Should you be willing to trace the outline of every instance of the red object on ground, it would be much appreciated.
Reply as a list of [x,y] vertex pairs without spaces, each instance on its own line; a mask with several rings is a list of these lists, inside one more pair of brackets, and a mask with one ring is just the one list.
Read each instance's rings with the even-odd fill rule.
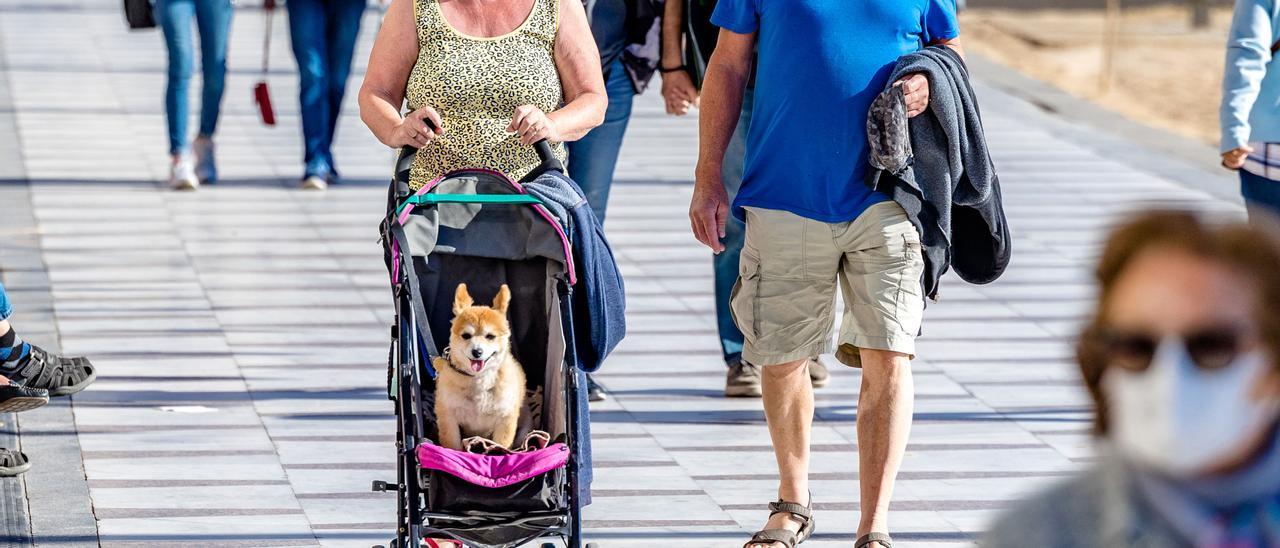
[[275,118],[273,109],[267,84],[265,81],[260,81],[255,85],[253,93],[255,102],[258,106],[262,121],[266,125],[271,126],[275,126]]
[[264,0],[263,7],[265,15],[263,55],[263,67],[260,81],[255,85],[253,90],[254,100],[259,110],[261,119],[265,126],[275,126],[275,117],[267,82],[267,77],[269,70],[269,60],[270,44],[273,27],[273,16],[276,5],[275,0]]

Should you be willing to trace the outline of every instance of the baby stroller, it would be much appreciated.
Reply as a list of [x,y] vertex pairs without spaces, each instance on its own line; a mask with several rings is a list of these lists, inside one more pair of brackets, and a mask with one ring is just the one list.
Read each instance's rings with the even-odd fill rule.
[[[381,226],[386,260],[391,277],[396,315],[388,374],[388,394],[396,409],[398,470],[396,483],[374,481],[374,491],[397,490],[399,503],[394,548],[451,545],[427,539],[447,539],[478,548],[508,548],[547,538],[561,538],[569,548],[583,546],[581,509],[589,495],[589,454],[582,450],[589,442],[584,375],[576,365],[571,298],[576,270],[564,226],[521,184],[493,170],[471,169],[449,173],[412,194],[407,183],[415,149],[404,149],[399,154],[388,200],[388,215]],[[550,433],[553,443],[539,451],[496,457],[453,451],[437,446],[432,360],[448,345],[454,289],[464,282],[478,302],[490,302],[503,283],[513,291],[508,317],[512,328],[512,349],[527,374],[531,427]],[[545,141],[536,145],[542,164],[521,182],[564,169]]]

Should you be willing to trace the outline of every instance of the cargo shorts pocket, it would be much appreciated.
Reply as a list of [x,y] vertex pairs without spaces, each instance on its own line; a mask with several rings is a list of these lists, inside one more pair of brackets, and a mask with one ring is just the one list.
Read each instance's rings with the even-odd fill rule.
[[922,246],[914,229],[911,229],[903,238],[903,246],[901,255],[902,265],[898,275],[898,286],[896,294],[896,305],[895,316],[904,336],[914,337],[919,334],[922,325],[924,306],[922,279],[924,271],[924,264]]
[[758,259],[754,259],[743,253],[740,260],[739,271],[739,277],[732,290],[730,300],[730,312],[734,322],[747,340],[756,340],[759,332],[757,322],[756,309],[758,305],[760,277],[760,265]]

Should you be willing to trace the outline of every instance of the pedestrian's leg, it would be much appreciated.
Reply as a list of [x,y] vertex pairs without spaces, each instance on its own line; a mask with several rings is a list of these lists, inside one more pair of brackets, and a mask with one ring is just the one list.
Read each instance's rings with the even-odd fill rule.
[[[778,496],[780,500],[807,506],[811,505],[808,480],[811,430],[814,411],[813,389],[807,373],[808,359],[763,367],[763,404],[780,477]],[[801,524],[791,513],[779,512],[771,516],[762,530],[781,529],[797,532],[801,529]],[[779,547],[783,544],[763,542],[750,544],[750,548],[770,548]]]
[[8,320],[13,311],[4,288],[0,283],[0,380],[0,387],[14,385],[10,388],[0,389],[0,412],[16,412],[35,408],[45,404],[50,396],[69,395],[82,390],[96,379],[96,374],[91,364],[84,358],[64,358],[51,354],[20,339]]
[[30,345],[17,336],[16,331],[12,329],[9,320],[13,312],[12,306],[8,299],[4,286],[0,283],[0,368],[7,366],[15,367],[19,363],[26,359],[30,352]]
[[8,330],[8,318],[12,315],[13,311],[12,306],[8,299],[7,294],[2,283],[0,283],[0,333],[3,333]]
[[869,208],[836,234],[838,245],[846,251],[841,267],[840,282],[846,309],[836,357],[845,363],[862,369],[861,388],[857,411],[857,432],[861,504],[861,518],[858,529],[859,538],[871,532],[888,534],[888,513],[895,480],[903,458],[911,427],[914,398],[910,361],[915,352],[915,338],[920,329],[924,305],[920,280],[923,272],[923,260],[919,237],[902,207],[893,202],[883,202]]
[[858,537],[873,532],[888,533],[888,512],[896,477],[903,459],[911,428],[914,398],[913,380],[908,356],[895,352],[861,348],[862,380],[856,418],[861,502],[861,518],[858,528]]
[[[778,497],[787,502],[810,507],[808,475],[811,427],[814,410],[813,389],[808,373],[808,357],[827,351],[833,319],[837,274],[843,254],[833,241],[831,225],[801,217],[785,211],[748,208],[744,249],[741,256],[741,275],[731,302],[733,316],[744,336],[743,360],[761,365],[763,403],[780,475]],[[789,512],[780,512],[771,516],[764,529],[785,529],[796,532],[801,530],[802,522]],[[772,547],[781,543],[765,543],[757,546]]]
[[342,0],[331,3],[327,8],[326,32],[328,44],[327,59],[328,72],[326,86],[328,113],[328,124],[325,128],[320,153],[328,164],[331,176],[336,177],[336,166],[332,152],[332,145],[340,117],[341,109],[351,69],[353,56],[362,19],[367,5],[366,0]]
[[165,99],[166,117],[169,140],[169,151],[176,165],[187,148],[188,94],[193,68],[192,21],[194,17],[195,5],[193,0],[158,0],[155,7],[155,16],[163,34],[167,51],[168,67]]
[[320,0],[290,0],[287,4],[292,49],[299,69],[299,94],[304,142],[305,177],[314,176],[326,178],[332,170],[323,155],[323,149],[330,122],[330,110],[328,106],[327,77],[328,46],[325,32],[326,18],[324,3]]
[[1240,170],[1241,189],[1247,207],[1250,220],[1256,222],[1266,219],[1272,221],[1280,220],[1280,181],[1272,180],[1244,170]]
[[[810,436],[814,411],[814,403],[812,387],[807,374],[807,360],[798,360],[784,364],[763,366],[763,405],[780,475],[779,496],[783,500],[808,505],[809,501],[808,473],[810,454]],[[782,518],[775,523],[772,519],[769,526],[780,525],[789,520],[784,516],[774,516]]]
[[233,8],[229,0],[201,0],[196,3],[196,19],[200,37],[202,78],[202,96],[199,133],[200,137],[212,137],[216,129],[225,88],[226,60],[233,12]]
[[608,97],[608,106],[603,123],[577,141],[567,143],[569,155],[568,164],[568,175],[576,181],[584,192],[597,218],[604,223],[609,196],[619,153],[631,114],[635,91],[621,61],[616,61],[607,70],[606,90]]
[[[8,320],[13,311],[3,285],[0,283],[0,370],[14,370],[20,368],[20,365],[29,361],[34,347],[19,338]],[[48,403],[49,394],[46,390],[13,384],[7,376],[0,376],[0,412],[22,412],[42,407]],[[5,450],[0,449],[0,476],[5,475],[3,454]],[[13,475],[22,471],[7,470]]]

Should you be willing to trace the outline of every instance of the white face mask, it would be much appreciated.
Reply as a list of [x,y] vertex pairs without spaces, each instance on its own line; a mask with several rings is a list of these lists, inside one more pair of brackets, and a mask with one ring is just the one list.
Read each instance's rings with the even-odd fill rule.
[[1174,474],[1185,475],[1201,471],[1208,465],[1245,449],[1276,417],[1276,404],[1268,401],[1255,401],[1250,394],[1255,383],[1260,381],[1270,365],[1261,351],[1240,354],[1229,366],[1215,370],[1201,370],[1189,355],[1183,342],[1176,338],[1166,338],[1160,344],[1149,367],[1140,373],[1112,367],[1104,373],[1101,386],[1109,405],[1110,438],[1118,449],[1132,458]]

